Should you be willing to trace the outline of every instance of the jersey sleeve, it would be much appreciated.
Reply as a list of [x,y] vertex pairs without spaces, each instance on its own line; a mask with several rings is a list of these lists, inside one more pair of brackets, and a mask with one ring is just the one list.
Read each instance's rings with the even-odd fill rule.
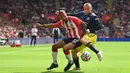
[[84,15],[84,13],[85,12],[81,11],[79,12],[75,15],[75,16],[81,19],[81,15],[82,17]]
[[63,22],[62,20],[60,21],[56,23],[55,22],[56,27],[58,27],[62,26]]

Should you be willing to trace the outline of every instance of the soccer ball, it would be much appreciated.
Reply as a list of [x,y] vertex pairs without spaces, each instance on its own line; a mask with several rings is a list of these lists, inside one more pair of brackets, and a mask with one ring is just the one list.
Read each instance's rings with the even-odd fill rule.
[[84,51],[81,55],[81,59],[84,61],[89,61],[91,59],[91,55],[88,51]]

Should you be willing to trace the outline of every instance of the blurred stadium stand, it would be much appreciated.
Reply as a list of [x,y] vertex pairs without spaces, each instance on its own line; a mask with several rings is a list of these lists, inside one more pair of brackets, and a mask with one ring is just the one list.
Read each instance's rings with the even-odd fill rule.
[[[26,38],[30,37],[30,32],[32,24],[35,23],[39,22],[44,24],[45,23],[52,23],[57,21],[57,16],[55,15],[55,11],[59,8],[63,7],[67,9],[66,11],[70,14],[73,15],[82,10],[84,8],[82,7],[85,2],[89,2],[92,3],[93,7],[93,12],[94,12],[98,15],[101,20],[102,25],[104,25],[105,30],[103,31],[98,32],[98,38],[130,38],[130,1],[128,0],[88,0],[0,0],[0,26],[1,24],[0,31],[0,38],[16,38],[20,37],[18,35],[19,32],[23,32],[24,34],[24,38]],[[43,29],[39,28],[39,33],[37,37],[51,38],[52,36],[52,29],[46,29],[48,28]],[[64,34],[61,34],[60,37],[64,37]],[[63,31],[62,29],[61,31]]]

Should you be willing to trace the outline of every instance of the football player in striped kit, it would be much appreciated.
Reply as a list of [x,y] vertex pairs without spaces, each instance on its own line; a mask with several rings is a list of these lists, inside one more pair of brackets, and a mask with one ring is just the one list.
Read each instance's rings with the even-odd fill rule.
[[86,35],[86,31],[85,24],[83,21],[76,17],[72,16],[67,16],[66,12],[63,10],[59,10],[58,12],[57,10],[58,16],[60,19],[61,20],[54,24],[53,23],[51,24],[46,24],[42,25],[38,23],[38,25],[39,27],[50,28],[63,27],[65,30],[67,36],[68,37],[64,39],[59,41],[53,45],[52,46],[52,54],[53,62],[49,68],[47,68],[47,70],[54,69],[52,68],[56,68],[58,67],[57,58],[58,50],[59,48],[63,48],[63,50],[66,57],[68,61],[68,63],[66,67],[64,68],[64,72],[65,71],[69,70],[72,65],[73,65],[73,61],[70,54],[69,50],[64,50],[65,49],[70,47],[74,45],[75,45],[76,41],[78,41],[85,33]]

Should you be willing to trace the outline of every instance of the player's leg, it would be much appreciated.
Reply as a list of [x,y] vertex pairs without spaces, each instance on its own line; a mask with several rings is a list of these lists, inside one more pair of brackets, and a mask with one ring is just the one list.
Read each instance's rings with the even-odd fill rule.
[[33,42],[33,36],[31,36],[31,40],[30,45],[31,46]]
[[34,47],[36,44],[36,36],[34,36]]
[[72,69],[74,70],[80,70],[79,58],[77,54],[78,52],[82,52],[83,50],[86,46],[81,43],[80,41],[81,40],[77,41],[74,48],[71,52],[72,52],[72,55],[75,66],[76,67]]
[[58,50],[59,48],[63,48],[63,47],[66,43],[62,40],[60,41],[59,41],[53,45],[52,46],[52,54],[53,62],[49,68],[46,69],[49,70],[54,68],[57,68],[58,66],[57,60]]
[[58,35],[56,38],[56,42],[57,42],[59,38],[58,39]]
[[90,35],[86,35],[82,38],[81,38],[80,42],[88,47],[94,52],[97,54],[99,61],[101,61],[103,56],[102,57],[102,52],[96,49],[91,41],[94,39],[96,39],[98,37],[94,34]]
[[63,49],[64,53],[68,61],[68,63],[64,69],[64,71],[68,71],[71,67],[73,65],[73,61],[71,55],[68,51],[74,48],[74,44],[70,43],[69,43],[67,44],[63,47]]
[[[58,53],[58,48],[62,48],[67,44],[75,39],[76,38],[72,38],[68,39],[63,39],[63,40],[58,42],[52,46],[52,53],[53,61],[52,65],[48,68],[47,67],[48,70],[58,67],[57,60],[57,53],[58,55],[57,51]],[[70,54],[69,50],[66,50],[64,53],[66,54],[68,59],[71,59],[70,55],[68,54]],[[70,60],[70,62],[71,62],[71,61]]]
[[56,43],[58,40],[58,34],[56,34],[55,37]]
[[55,38],[53,36],[53,42],[55,45]]
[[64,54],[65,54],[68,61],[68,63],[66,67],[65,66],[64,71],[66,71],[70,69],[70,68],[73,64],[73,59],[72,61],[70,53],[66,53],[70,50],[72,50],[76,47],[82,45],[78,43],[80,43],[79,39],[74,39],[74,40],[67,44],[63,47]]
[[73,61],[75,65],[75,67],[71,70],[80,70],[79,58],[77,54],[78,52],[76,49],[71,51],[73,59]]

